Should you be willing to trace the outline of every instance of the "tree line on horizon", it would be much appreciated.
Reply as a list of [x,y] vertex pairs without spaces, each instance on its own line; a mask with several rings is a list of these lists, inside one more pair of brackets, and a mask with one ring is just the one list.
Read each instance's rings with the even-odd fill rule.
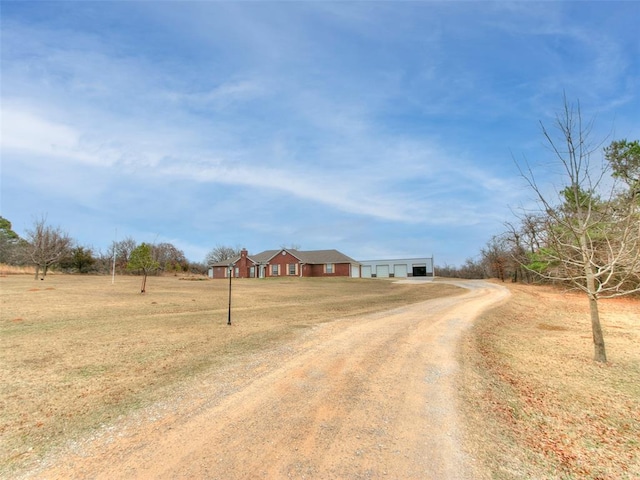
[[91,247],[81,245],[59,227],[47,224],[46,217],[36,219],[23,238],[13,230],[11,222],[0,215],[0,264],[15,266],[35,266],[35,279],[43,279],[51,269],[64,273],[83,274],[128,274],[178,273],[206,274],[209,264],[239,255],[240,248],[217,245],[207,255],[204,262],[194,262],[187,259],[184,252],[171,243],[165,242],[151,244],[146,242],[138,243],[132,236],[113,242],[106,251],[96,251]]

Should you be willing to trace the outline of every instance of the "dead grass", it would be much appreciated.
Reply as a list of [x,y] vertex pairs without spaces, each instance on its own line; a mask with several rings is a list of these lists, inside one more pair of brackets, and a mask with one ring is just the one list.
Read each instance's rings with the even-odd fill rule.
[[228,283],[224,281],[183,281],[178,277],[150,277],[146,295],[139,295],[139,277],[118,277],[114,286],[110,277],[54,275],[40,282],[25,274],[0,277],[0,476],[13,471],[41,456],[53,447],[174,392],[199,374],[241,359],[244,355],[281,344],[320,322],[381,310],[460,292],[457,288],[441,284],[398,285],[385,281],[350,279],[290,279],[234,280],[232,290],[232,326],[226,326],[228,307]]
[[593,351],[587,302],[583,296],[563,293],[548,287],[510,286],[513,295],[508,302],[484,315],[468,333],[461,347],[462,381],[470,439],[486,468],[487,478],[630,479],[640,478],[640,318],[640,301],[628,299],[601,301],[601,313],[609,362],[606,366],[592,361]]
[[22,275],[26,274],[35,275],[35,268],[32,266],[17,266],[0,263],[0,276],[15,275]]

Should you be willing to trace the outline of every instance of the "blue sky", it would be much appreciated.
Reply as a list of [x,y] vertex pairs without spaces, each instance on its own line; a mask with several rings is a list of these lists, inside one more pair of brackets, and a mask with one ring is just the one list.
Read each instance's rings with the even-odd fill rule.
[[475,256],[492,235],[502,232],[514,209],[529,205],[532,199],[513,161],[527,157],[541,179],[551,179],[550,154],[543,144],[539,121],[551,125],[565,95],[580,102],[584,118],[595,118],[594,139],[640,137],[640,2],[153,2],[2,2],[1,7],[1,213],[21,235],[39,216],[64,229],[81,244],[105,251],[114,238],[132,237],[139,242],[172,242],[191,260],[200,262],[215,245],[244,246],[254,253],[294,243],[306,250],[335,248],[358,260],[433,255],[437,264],[457,265]]

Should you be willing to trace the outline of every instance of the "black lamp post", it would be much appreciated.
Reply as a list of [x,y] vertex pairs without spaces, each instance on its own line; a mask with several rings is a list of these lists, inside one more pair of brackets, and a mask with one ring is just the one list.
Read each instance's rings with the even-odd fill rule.
[[227,325],[231,325],[231,290],[232,282],[231,284],[233,266],[229,265],[228,269],[229,281],[229,301],[228,314],[228,318]]

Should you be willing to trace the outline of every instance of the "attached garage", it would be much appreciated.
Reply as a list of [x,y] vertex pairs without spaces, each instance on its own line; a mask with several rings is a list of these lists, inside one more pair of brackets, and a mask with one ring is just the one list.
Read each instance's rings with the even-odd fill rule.
[[360,276],[360,266],[355,264],[352,264],[351,267],[351,277],[354,278],[359,278]]

